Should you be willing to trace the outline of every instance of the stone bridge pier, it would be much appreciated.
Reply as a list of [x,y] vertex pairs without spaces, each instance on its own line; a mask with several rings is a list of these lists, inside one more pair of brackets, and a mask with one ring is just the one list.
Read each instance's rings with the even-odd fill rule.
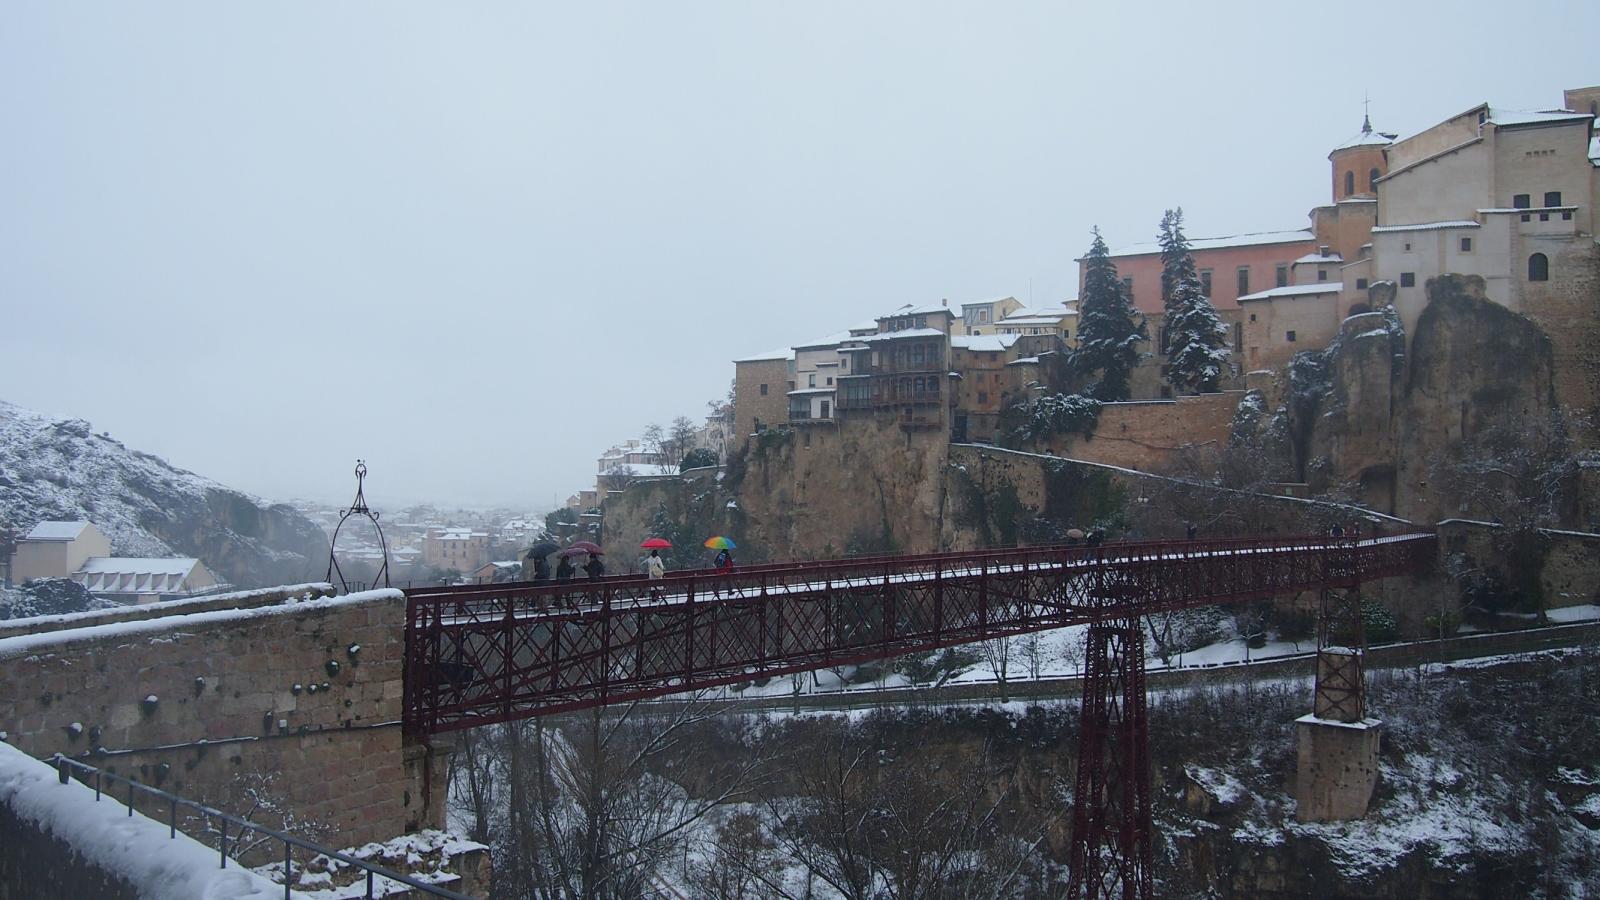
[[[444,824],[448,755],[403,738],[401,725],[405,598],[399,590],[379,590],[332,598],[326,584],[304,586],[129,609],[60,617],[0,630],[0,734],[16,748],[41,759],[58,752],[333,848],[354,846]],[[166,810],[140,810],[165,821]]]

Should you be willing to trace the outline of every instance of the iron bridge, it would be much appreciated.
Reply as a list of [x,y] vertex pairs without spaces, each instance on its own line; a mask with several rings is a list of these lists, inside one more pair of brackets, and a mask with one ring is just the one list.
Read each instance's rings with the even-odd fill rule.
[[404,727],[417,737],[542,715],[851,664],[1078,624],[1121,620],[1197,606],[1236,603],[1326,588],[1352,588],[1363,581],[1419,570],[1435,556],[1433,533],[1354,540],[1310,537],[1119,543],[1099,547],[1055,546],[749,566],[722,575],[705,569],[676,573],[653,582],[639,575],[539,584],[525,582],[407,590]]

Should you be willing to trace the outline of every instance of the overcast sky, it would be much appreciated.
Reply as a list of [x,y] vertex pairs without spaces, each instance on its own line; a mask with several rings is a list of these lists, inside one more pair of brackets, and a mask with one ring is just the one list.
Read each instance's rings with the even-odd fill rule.
[[1327,150],[1359,130],[1365,91],[1377,128],[1411,133],[1483,100],[1513,108],[1554,108],[1562,88],[1599,83],[1600,3],[1307,4],[823,3],[16,2],[0,14],[0,398],[53,415],[85,418],[133,446],[266,498],[348,499],[354,457],[370,462],[369,500],[545,507],[592,482],[599,451],[726,392],[735,357],[824,335],[902,304],[1009,295],[1043,304],[1075,294],[1075,263],[1098,223],[1113,246],[1152,239],[1164,207],[1183,205],[1192,237],[1305,226],[1307,209],[1328,199]]

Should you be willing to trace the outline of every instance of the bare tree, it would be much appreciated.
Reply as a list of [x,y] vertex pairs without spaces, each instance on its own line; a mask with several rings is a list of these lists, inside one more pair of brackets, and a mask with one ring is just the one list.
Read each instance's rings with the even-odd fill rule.
[[1012,639],[1008,637],[1001,637],[979,643],[979,649],[995,678],[1000,691],[1000,702],[1009,701],[1008,678]]
[[746,795],[758,781],[766,763],[758,753],[737,759],[680,766],[681,782],[661,776],[667,762],[691,757],[683,742],[690,732],[717,714],[713,705],[697,701],[671,704],[632,705],[616,710],[598,708],[556,720],[536,719],[516,737],[510,749],[512,787],[510,828],[503,854],[497,848],[497,890],[506,896],[520,898],[597,900],[637,896],[655,879],[695,825],[713,811]]
[[499,730],[496,725],[460,732],[450,770],[451,785],[448,797],[449,806],[459,816],[470,822],[468,838],[486,845],[490,839],[492,816],[499,800],[498,790],[502,782],[501,763],[493,745]]
[[1052,660],[1053,656],[1049,651],[1042,634],[1038,632],[1031,632],[1019,638],[1019,647],[1022,657],[1026,664],[1030,678],[1035,680],[1039,679],[1045,666]]

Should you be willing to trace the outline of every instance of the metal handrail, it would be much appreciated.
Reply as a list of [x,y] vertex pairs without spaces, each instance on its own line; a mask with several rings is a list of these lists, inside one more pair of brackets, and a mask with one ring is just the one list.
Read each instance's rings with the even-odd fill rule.
[[279,841],[284,845],[284,899],[292,900],[293,847],[299,848],[358,867],[366,872],[364,899],[369,900],[377,896],[374,892],[375,877],[382,877],[446,900],[474,900],[466,895],[395,872],[383,867],[282,832],[259,825],[202,804],[72,759],[58,753],[51,760],[57,767],[60,784],[68,784],[73,769],[79,772],[81,781],[87,786],[92,774],[96,801],[100,801],[105,781],[126,785],[128,817],[134,816],[134,791],[167,801],[169,808],[169,838],[176,838],[177,811],[180,806],[199,812],[209,821],[213,816],[222,824],[219,845],[220,868],[226,868],[229,858],[227,854],[230,823],[239,827],[239,835],[251,831]]

